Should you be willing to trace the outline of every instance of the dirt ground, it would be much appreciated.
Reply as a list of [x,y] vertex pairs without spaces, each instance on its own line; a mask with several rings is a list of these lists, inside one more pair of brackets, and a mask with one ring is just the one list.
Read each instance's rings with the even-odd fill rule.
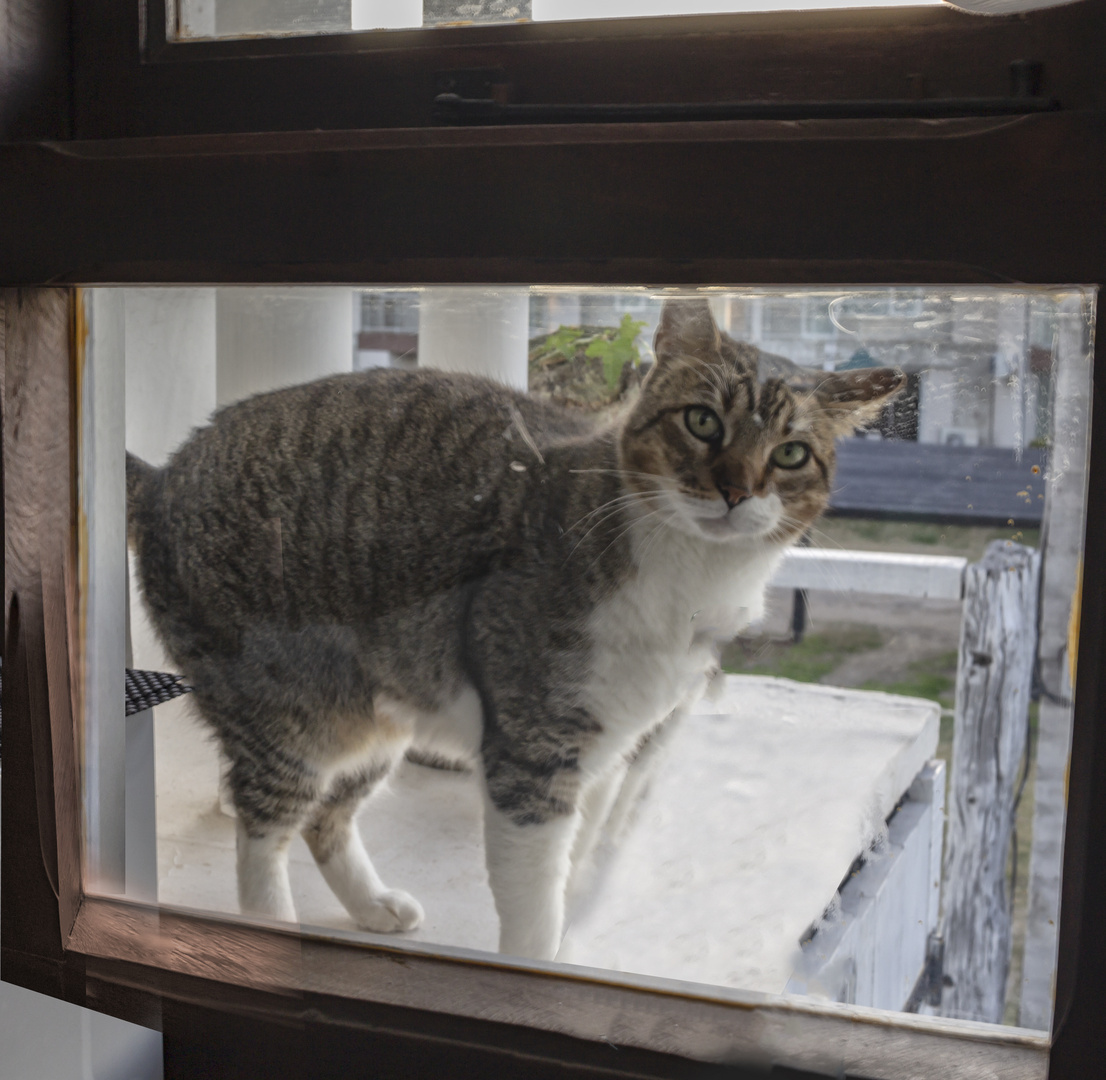
[[[869,682],[896,682],[907,676],[915,665],[958,649],[961,605],[954,601],[902,599],[897,597],[844,595],[825,592],[808,592],[806,634],[832,636],[857,626],[872,627],[878,630],[879,644],[850,654],[819,681],[829,684],[859,688]],[[762,632],[773,640],[790,636],[794,597],[792,590],[771,590],[769,596],[769,615]]]

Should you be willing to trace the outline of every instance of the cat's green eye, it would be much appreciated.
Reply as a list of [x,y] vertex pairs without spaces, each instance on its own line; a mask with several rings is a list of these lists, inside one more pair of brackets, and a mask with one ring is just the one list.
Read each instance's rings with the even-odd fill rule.
[[799,468],[807,462],[810,456],[810,448],[803,442],[789,442],[779,445],[772,453],[771,458],[774,463],[782,468],[791,469]]
[[720,420],[714,412],[705,406],[690,406],[685,411],[685,423],[688,429],[695,437],[704,441],[711,441],[719,437],[722,432],[722,425]]

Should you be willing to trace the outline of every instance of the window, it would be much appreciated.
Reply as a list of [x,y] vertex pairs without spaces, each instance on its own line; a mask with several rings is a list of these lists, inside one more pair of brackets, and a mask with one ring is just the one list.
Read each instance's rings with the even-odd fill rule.
[[[596,65],[586,81],[556,80],[554,61],[583,48],[634,62],[655,49],[655,100],[718,100],[709,72],[756,53],[763,59],[722,88],[728,98],[758,83],[795,101],[893,96],[912,60],[941,56],[925,74],[936,95],[1004,95],[1011,63],[1032,51],[1043,58],[1046,86],[1064,108],[1024,119],[723,121],[724,126],[445,129],[431,125],[433,72],[464,67],[454,45],[399,43],[395,55],[345,49],[324,35],[304,46],[234,41],[158,43],[155,8],[144,63],[137,52],[138,26],[127,15],[97,22],[94,6],[80,6],[75,23],[73,114],[21,119],[39,136],[71,124],[66,146],[4,146],[0,182],[18,205],[41,208],[12,222],[6,282],[157,285],[311,282],[347,289],[343,333],[352,366],[353,291],[471,282],[614,287],[631,281],[720,288],[737,324],[752,317],[731,302],[741,286],[850,290],[951,282],[950,293],[967,295],[983,281],[1018,280],[1041,286],[1102,281],[1095,235],[1095,61],[1071,43],[1093,40],[1100,9],[1091,3],[983,26],[949,12],[756,17],[722,22],[716,52],[689,34],[662,48],[629,25],[617,33],[600,23],[586,46],[554,26],[472,28],[471,46],[518,81],[528,55],[527,92],[570,87],[593,102],[616,101],[614,66]],[[801,1008],[802,1020],[736,993],[699,997],[578,979],[569,998],[561,975],[508,964],[492,971],[464,958],[351,947],[338,932],[321,939],[82,894],[74,841],[79,814],[70,719],[87,707],[69,693],[68,647],[79,640],[80,567],[13,524],[28,507],[61,538],[76,491],[66,318],[80,309],[67,293],[38,290],[5,297],[7,403],[41,419],[5,429],[10,556],[7,663],[8,771],[4,865],[28,868],[26,893],[5,900],[5,976],[57,993],[104,1001],[129,1017],[150,1019],[155,1004],[169,1033],[201,1015],[187,986],[271,1005],[275,1016],[303,1020],[282,995],[255,987],[291,988],[343,1039],[348,1015],[415,1037],[524,1048],[600,1068],[603,1035],[634,1056],[634,1032],[657,1030],[657,1008],[668,1035],[648,1047],[704,1060],[754,1052],[752,1022],[787,1026],[786,1053],[802,1067],[823,1068],[826,1045],[856,1072],[892,1075],[889,1059],[961,1064],[964,1038],[1010,1075],[1073,1069],[1089,1013],[1086,990],[1097,956],[1088,940],[1077,969],[1078,932],[1101,899],[1085,846],[1100,764],[1091,751],[1100,632],[1101,551],[1094,531],[1087,537],[1060,928],[1057,988],[1064,1023],[1054,1039],[975,1032],[953,1038],[921,1017],[881,1028],[876,1049],[861,1048],[843,1009]],[[976,428],[981,442],[1031,451],[1030,419],[1057,415],[1058,385],[1045,412],[1030,400],[1010,342],[954,327],[947,341],[980,360],[980,379],[1007,395],[954,413],[935,428]],[[1026,213],[1010,178],[1060,140],[1069,150],[1038,213]],[[840,84],[815,60],[835,33],[857,61]],[[320,974],[334,961],[346,966],[345,1005]],[[20,487],[26,460],[54,484]],[[1098,510],[1097,458],[1091,458],[1089,514]],[[554,1034],[518,1041],[518,1028],[540,1028],[542,1016]],[[229,92],[249,67],[257,94]],[[212,972],[209,956],[237,957],[240,967]],[[670,65],[672,57],[702,49],[702,65]],[[216,1012],[205,1012],[211,1033],[231,1034]],[[801,76],[788,76],[778,59],[790,49]],[[957,402],[981,381],[944,390]],[[144,918],[157,919],[156,935],[133,929]],[[919,445],[936,441],[919,415]],[[940,400],[920,379],[919,400]],[[42,379],[13,378],[29,364]],[[955,194],[937,180],[958,176]],[[640,82],[629,97],[649,101]]]
[[[705,0],[690,4],[661,0],[612,0],[599,4],[583,4],[573,0],[477,0],[468,3],[457,0],[343,0],[310,4],[291,2],[262,5],[241,0],[180,0],[173,37],[182,40],[267,34],[321,34],[355,31],[416,28],[434,26],[460,28],[478,25],[508,25],[528,22],[586,20],[760,10],[793,7],[787,0],[769,0],[755,4]],[[877,6],[887,6],[884,0]]]
[[[991,313],[984,355],[1012,324],[1049,311],[1057,331],[1047,373],[1063,391],[1055,414],[1046,409],[1051,455],[1015,444],[1025,409],[1036,405],[967,355],[946,352],[926,322],[914,333],[920,394],[903,406],[913,414],[914,440],[870,429],[839,447],[828,517],[801,531],[808,548],[788,552],[770,580],[770,605],[750,623],[719,631],[719,660],[725,673],[712,702],[695,697],[635,758],[639,740],[660,717],[651,696],[625,722],[638,723],[607,767],[624,770],[604,802],[599,794],[581,794],[595,841],[575,854],[557,963],[639,977],[1048,1029],[1048,1005],[1019,1008],[1026,998],[1046,997],[1052,969],[1020,973],[996,990],[979,975],[981,944],[964,935],[958,890],[978,905],[996,895],[1001,970],[1022,972],[1026,938],[1048,934],[1038,910],[1050,897],[1038,875],[1025,887],[1026,869],[1060,838],[1043,828],[1061,805],[1036,806],[1033,731],[1042,743],[1065,740],[1068,711],[1052,701],[1071,693],[1045,684],[1031,702],[1034,667],[1048,683],[1055,642],[1042,641],[1040,662],[989,642],[1002,618],[1023,627],[1070,618],[1072,580],[1061,554],[1082,535],[1089,355],[1083,335],[1094,297],[1079,290],[916,289],[918,310],[967,305]],[[234,686],[243,710],[254,707],[247,647],[214,649],[220,673],[213,681],[197,658],[185,659],[184,677],[198,693],[157,705],[152,718],[135,708],[122,744],[115,745],[125,651],[138,671],[177,671],[183,647],[174,619],[202,618],[205,604],[173,604],[166,590],[200,591],[159,569],[150,552],[168,544],[171,560],[191,558],[189,492],[179,472],[172,518],[132,541],[128,616],[117,520],[124,511],[123,449],[160,468],[210,415],[254,395],[364,368],[365,334],[348,332],[350,310],[364,321],[400,324],[407,347],[370,366],[476,372],[603,426],[646,395],[648,370],[681,362],[655,327],[697,301],[707,303],[720,332],[746,322],[743,311],[792,312],[797,327],[810,310],[880,305],[889,323],[900,316],[887,298],[764,291],[428,288],[403,292],[325,288],[90,289],[82,370],[83,561],[89,565],[84,789],[90,891],[235,916],[235,820],[250,794],[228,779],[241,765],[234,729],[213,733],[220,696]],[[337,574],[353,589],[395,587],[387,575],[415,572],[401,594],[403,616],[383,630],[369,611],[352,623],[374,654],[411,633],[435,639],[417,581],[432,554],[458,549],[449,515],[424,551],[407,533],[432,507],[405,508],[423,469],[449,480],[433,497],[464,506],[503,498],[518,479],[487,485],[467,460],[472,447],[448,415],[405,397],[401,424],[381,444],[323,467],[329,501],[372,487],[382,518],[349,510],[324,538],[302,535],[311,486],[279,506],[279,580],[287,608],[241,615],[246,636],[287,622],[291,671],[273,674],[281,645],[261,657],[275,680],[315,696],[310,636],[341,617],[323,579]],[[390,941],[496,952],[498,922],[485,875],[480,793],[484,789],[476,745],[465,745],[454,717],[441,746],[424,738],[416,720],[408,756],[394,760],[388,792],[371,799],[358,821],[383,875],[419,893],[426,921]],[[585,504],[562,522],[564,559],[584,571],[629,532],[627,555],[643,579],[667,566],[648,553],[665,543],[674,511],[649,487],[640,495],[642,535],[606,498],[568,482]],[[234,596],[253,613],[239,550],[258,543],[250,509],[256,496],[235,485],[205,512],[230,522],[230,548],[208,523],[203,550],[223,621]],[[992,791],[968,734],[981,706],[973,699],[972,652],[994,647],[992,679],[1021,687],[990,716],[1010,745]],[[318,933],[358,930],[297,836],[289,850],[296,916]],[[297,451],[284,472],[277,444],[241,462],[241,473],[259,484],[290,485],[341,432],[305,399],[316,450]],[[974,585],[980,561],[1023,558],[1045,561],[1045,587],[1034,561],[1022,610]],[[347,381],[366,394],[362,424],[388,425],[389,395],[410,383],[400,376]],[[365,567],[339,554],[351,545],[407,544],[402,570]],[[964,818],[977,805],[1004,821],[1017,809],[1020,845],[1007,826],[994,852]],[[798,385],[829,375],[765,353],[760,380],[782,376]],[[934,416],[987,413],[994,418],[957,444]],[[436,433],[432,462],[403,457],[402,438],[422,428]],[[590,662],[582,654],[550,690],[584,687]],[[553,301],[580,315],[533,335],[535,310],[548,321]],[[794,587],[808,588],[810,637],[795,627]],[[545,467],[528,458],[522,435],[511,462],[519,477]],[[517,657],[535,680],[548,661],[537,646]],[[597,442],[573,475],[587,476],[603,467]],[[1025,335],[1007,340],[1024,365],[1035,355]],[[948,853],[942,841],[947,772],[951,777]],[[196,494],[215,499],[218,476],[205,472]],[[338,666],[378,665],[353,648]],[[359,722],[369,737],[376,707],[366,699]],[[814,491],[820,479],[813,465],[794,474]],[[936,941],[945,939],[941,971],[928,969]],[[482,667],[488,686],[507,676],[489,660]],[[302,420],[289,397],[286,439]],[[228,440],[243,432],[244,418],[218,428]],[[895,632],[902,617],[921,620],[910,636]],[[731,551],[734,566],[752,557],[740,542]],[[878,366],[843,358],[837,372]],[[986,879],[982,867],[993,862],[1011,873]],[[132,513],[156,513],[132,491]],[[701,343],[695,364],[713,364]]]

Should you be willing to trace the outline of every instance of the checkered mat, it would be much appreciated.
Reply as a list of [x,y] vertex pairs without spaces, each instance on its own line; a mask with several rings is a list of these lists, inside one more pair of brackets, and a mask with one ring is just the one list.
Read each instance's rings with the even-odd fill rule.
[[192,687],[184,683],[181,676],[163,672],[125,669],[125,715],[129,716],[166,702],[191,691]]
[[[181,676],[162,672],[125,669],[125,715],[130,716],[168,701],[192,691],[192,687],[184,683]],[[0,695],[2,695],[2,658],[0,658]],[[0,729],[2,729],[2,707],[0,707]]]

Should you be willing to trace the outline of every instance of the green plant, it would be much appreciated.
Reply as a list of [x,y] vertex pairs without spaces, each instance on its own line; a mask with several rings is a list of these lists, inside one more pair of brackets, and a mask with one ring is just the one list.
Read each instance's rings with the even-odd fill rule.
[[545,344],[547,350],[558,353],[568,360],[573,360],[577,346],[584,334],[580,327],[562,325],[555,331],[547,337]]
[[589,344],[586,350],[587,356],[600,358],[605,377],[612,390],[617,387],[624,365],[628,360],[636,367],[640,362],[640,355],[635,342],[642,328],[647,324],[643,321],[635,320],[628,314],[624,314],[618,327],[609,338],[606,333]]

